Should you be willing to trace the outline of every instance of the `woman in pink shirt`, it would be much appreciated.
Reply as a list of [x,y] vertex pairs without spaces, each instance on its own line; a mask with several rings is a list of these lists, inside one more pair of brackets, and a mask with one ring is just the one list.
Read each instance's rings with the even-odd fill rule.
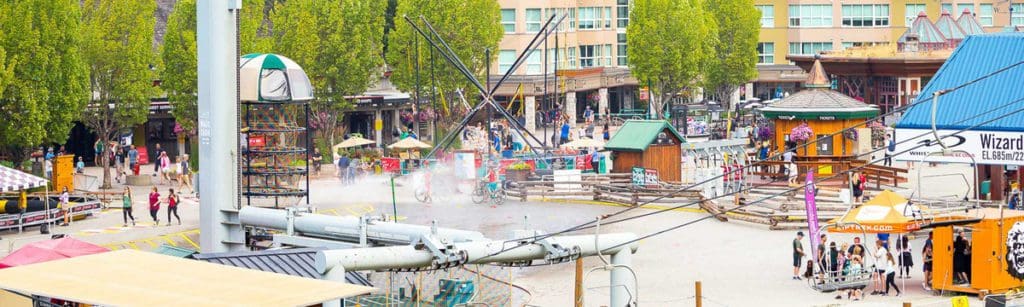
[[168,202],[168,216],[167,225],[170,226],[171,224],[171,220],[172,214],[178,221],[178,225],[182,224],[177,212],[177,207],[179,200],[178,196],[173,189],[169,189],[169,195],[167,200]]
[[154,186],[151,193],[149,195],[149,208],[150,214],[152,218],[156,225],[159,225],[158,212],[160,208],[160,195],[156,187]]

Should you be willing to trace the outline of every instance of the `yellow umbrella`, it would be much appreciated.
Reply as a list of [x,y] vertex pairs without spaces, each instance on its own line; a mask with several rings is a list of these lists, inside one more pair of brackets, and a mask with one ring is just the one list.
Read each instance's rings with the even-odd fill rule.
[[829,232],[852,233],[860,233],[862,230],[869,233],[906,233],[919,230],[924,223],[921,213],[924,207],[910,204],[907,199],[893,192],[885,190],[859,207],[852,209],[845,215],[828,223],[837,225],[829,227]]
[[568,148],[603,148],[605,144],[603,141],[596,140],[588,138],[580,138],[582,139],[575,140],[561,145],[561,147]]
[[393,149],[427,149],[432,148],[432,145],[425,143],[414,138],[409,137],[387,146],[388,148]]
[[355,136],[357,137],[351,137],[342,142],[335,145],[332,148],[336,153],[339,148],[346,148],[355,147],[372,144],[376,142],[369,140],[365,139],[361,137]]

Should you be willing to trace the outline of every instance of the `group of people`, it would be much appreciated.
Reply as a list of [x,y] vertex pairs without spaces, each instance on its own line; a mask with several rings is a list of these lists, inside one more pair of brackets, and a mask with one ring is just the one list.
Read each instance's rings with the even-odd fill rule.
[[[801,266],[806,255],[802,242],[804,236],[803,232],[798,232],[792,244],[793,252],[793,279],[814,278],[815,282],[822,283],[827,281],[840,282],[863,277],[870,273],[872,289],[871,295],[890,295],[890,290],[895,290],[895,295],[899,296],[903,293],[895,281],[898,273],[900,279],[909,279],[913,261],[912,250],[909,237],[903,236],[890,247],[889,234],[878,234],[873,253],[868,251],[862,243],[860,237],[855,237],[852,244],[843,243],[839,245],[836,241],[829,241],[826,234],[820,235],[820,243],[814,256],[807,261],[804,273],[800,274]],[[922,252],[925,280],[922,286],[929,290],[932,266],[932,236],[930,233]],[[854,285],[843,290],[848,299],[857,300],[863,299],[865,286]],[[843,295],[839,294],[834,298],[841,299]],[[869,258],[873,262],[868,266]]]
[[379,164],[379,160],[373,160],[368,156],[361,155],[357,153],[353,154],[349,154],[345,153],[340,155],[335,164],[337,169],[337,175],[343,184],[351,184],[356,183],[357,179],[373,172],[375,166]]
[[[157,187],[154,186],[148,196],[148,206],[151,218],[156,225],[160,224],[159,213],[162,204],[166,203],[167,207],[167,226],[171,226],[172,217],[177,220],[178,225],[181,225],[181,220],[178,214],[177,209],[180,202],[180,196],[173,188],[169,188],[167,197],[162,199]],[[131,186],[125,186],[122,196],[122,204],[123,226],[127,226],[130,220],[132,226],[136,225],[135,219],[133,215],[133,206],[134,202]]]

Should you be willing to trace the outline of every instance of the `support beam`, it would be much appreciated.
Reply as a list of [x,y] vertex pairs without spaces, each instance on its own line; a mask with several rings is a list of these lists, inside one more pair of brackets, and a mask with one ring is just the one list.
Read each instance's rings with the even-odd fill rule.
[[[630,303],[636,301],[637,292],[635,277],[629,268],[617,266],[611,269],[610,278],[610,306],[634,306]],[[627,249],[614,253],[610,261],[614,265],[628,266],[631,262],[631,258],[632,252]]]
[[[536,133],[536,96],[526,96],[523,100],[524,106],[523,106],[525,122],[525,127],[528,131],[532,133]],[[537,144],[538,147],[543,144]]]
[[[311,237],[324,238],[354,243],[359,243],[364,231],[368,241],[379,243],[400,244],[408,244],[425,235],[433,234],[431,227],[425,226],[379,221],[366,223],[365,230],[360,230],[360,218],[347,216],[343,217],[307,213],[303,214],[297,214],[292,220],[292,228],[296,233]],[[239,220],[242,225],[284,230],[288,229],[289,225],[286,211],[274,209],[254,207],[244,207],[239,212]],[[465,242],[486,240],[480,232],[443,228],[437,228],[436,233],[437,237],[449,242]]]
[[569,120],[570,126],[571,128],[575,128],[576,122],[576,115],[577,101],[576,92],[567,92],[566,94],[565,105],[563,109]]
[[197,5],[198,95],[198,124],[200,169],[198,182],[205,183],[214,188],[204,189],[200,204],[200,246],[203,253],[213,253],[244,249],[244,235],[239,227],[231,222],[233,213],[239,206],[238,116],[238,78],[237,71],[238,55],[236,15],[241,1],[198,0]]

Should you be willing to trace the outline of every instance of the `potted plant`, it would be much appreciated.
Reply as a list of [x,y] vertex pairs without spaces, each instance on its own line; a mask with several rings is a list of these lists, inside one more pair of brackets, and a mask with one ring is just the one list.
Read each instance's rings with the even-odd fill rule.
[[511,181],[521,182],[527,180],[532,170],[529,164],[522,162],[517,162],[506,167],[506,178]]
[[[798,144],[803,144],[811,140],[814,136],[813,130],[808,126],[806,122],[804,122],[799,125],[795,127],[791,130],[790,139],[794,142]],[[807,150],[805,146],[805,155]]]

